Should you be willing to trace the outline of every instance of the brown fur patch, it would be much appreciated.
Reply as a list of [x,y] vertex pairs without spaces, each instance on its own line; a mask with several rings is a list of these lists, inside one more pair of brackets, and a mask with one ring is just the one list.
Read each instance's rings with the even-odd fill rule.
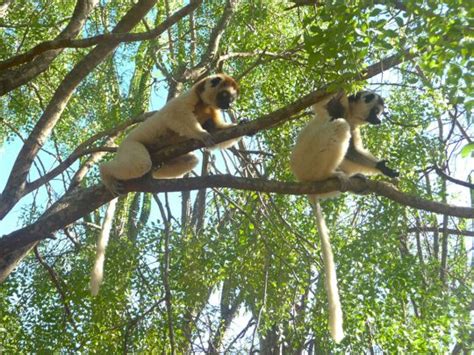
[[198,121],[201,125],[202,126],[207,120],[212,119],[215,115],[215,109],[214,109],[208,105],[204,104],[204,102],[200,101],[199,101],[195,108],[193,112],[197,118]]
[[197,85],[196,90],[198,94],[201,94],[203,91],[204,93],[206,81],[203,81]]
[[224,78],[223,82],[220,84],[224,87],[228,86],[233,87],[236,91],[238,95],[240,92],[240,88],[237,82],[232,78],[226,75]]

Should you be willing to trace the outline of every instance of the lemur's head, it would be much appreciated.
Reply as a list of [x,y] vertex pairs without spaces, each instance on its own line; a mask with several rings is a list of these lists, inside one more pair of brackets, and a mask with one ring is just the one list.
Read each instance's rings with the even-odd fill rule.
[[238,96],[239,94],[239,87],[236,81],[230,76],[221,73],[221,74],[212,75],[202,80],[195,85],[198,95],[202,101],[206,104],[223,110],[228,109]]
[[377,94],[373,92],[369,91],[359,91],[356,95],[352,95],[348,97],[349,103],[349,113],[347,120],[351,123],[355,125],[360,125],[366,123],[374,124],[376,125],[381,123],[380,116],[384,109],[384,102],[382,98]]

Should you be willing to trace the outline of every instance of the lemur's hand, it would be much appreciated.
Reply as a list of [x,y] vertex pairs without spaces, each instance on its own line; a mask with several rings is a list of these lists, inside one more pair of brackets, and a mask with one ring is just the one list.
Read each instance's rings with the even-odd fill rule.
[[[242,119],[238,122],[238,126],[239,125],[245,124],[250,122],[250,120],[248,119]],[[245,134],[248,136],[252,136],[256,134],[256,132],[252,132]]]
[[383,161],[379,161],[376,165],[376,168],[382,172],[385,175],[389,177],[394,178],[399,177],[399,172],[392,169],[386,166],[387,160],[381,160]]
[[203,132],[203,133],[200,138],[201,141],[205,144],[206,148],[209,148],[215,145],[216,144],[212,136],[212,135],[207,132]]

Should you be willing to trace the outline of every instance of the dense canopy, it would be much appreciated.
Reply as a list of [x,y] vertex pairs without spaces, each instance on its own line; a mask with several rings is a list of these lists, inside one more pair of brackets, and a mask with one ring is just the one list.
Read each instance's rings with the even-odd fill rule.
[[[395,353],[467,353],[472,347],[472,246],[474,210],[472,96],[473,41],[472,36],[473,1],[463,0],[419,1],[214,0],[166,1],[29,0],[0,0],[0,247],[0,353],[61,352],[122,353],[150,351],[161,353]],[[204,76],[223,71],[240,82],[241,95],[225,119],[245,124],[214,134],[216,142],[245,135],[236,147],[223,151],[196,150],[202,163],[187,178],[162,181],[144,177],[125,185],[127,193],[119,198],[106,257],[104,282],[97,298],[89,294],[90,273],[107,203],[114,197],[101,185],[97,165],[109,159],[129,129]],[[346,336],[340,344],[333,343],[328,330],[328,314],[319,240],[306,193],[341,189],[339,181],[297,184],[289,169],[289,154],[300,129],[312,118],[310,106],[327,94],[343,90],[350,94],[365,87],[382,95],[387,105],[381,126],[363,128],[363,139],[368,149],[400,171],[400,178],[373,177],[369,180],[352,179],[348,191],[322,203],[335,253]],[[204,146],[198,141],[189,141],[156,151],[155,163]]]

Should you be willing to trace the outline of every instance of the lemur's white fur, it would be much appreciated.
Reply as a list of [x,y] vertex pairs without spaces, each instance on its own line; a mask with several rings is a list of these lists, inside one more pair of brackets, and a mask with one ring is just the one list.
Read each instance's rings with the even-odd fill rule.
[[[178,135],[190,139],[197,139],[202,141],[209,147],[215,146],[222,149],[230,146],[239,140],[234,139],[215,145],[209,132],[204,127],[211,121],[210,129],[220,129],[235,125],[225,123],[219,110],[228,108],[238,94],[238,85],[232,78],[224,74],[218,74],[206,78],[198,82],[187,92],[171,100],[160,110],[132,130],[119,146],[115,158],[100,165],[100,169],[102,181],[111,192],[117,195],[120,180],[127,180],[141,177],[152,169],[152,161],[147,147],[156,143],[163,137],[174,137],[179,140]],[[154,178],[172,178],[181,176],[193,169],[197,162],[197,158],[191,153],[166,161],[161,167],[152,172]],[[221,97],[222,93],[226,93],[227,101]]]
[[[315,116],[300,133],[291,155],[291,168],[296,178],[301,181],[321,181],[333,176],[341,177],[340,171],[350,176],[361,173],[366,174],[376,174],[382,172],[376,166],[379,161],[369,151],[364,148],[358,127],[368,122],[367,119],[375,107],[377,118],[383,111],[383,102],[379,96],[367,91],[348,98],[343,94],[336,97],[331,97],[312,106]],[[326,107],[335,101],[340,105],[343,110],[341,117],[332,116]],[[349,148],[349,142],[352,137],[354,149],[360,154],[355,161],[344,158]],[[369,95],[374,98],[368,102],[364,101]]]
[[[398,176],[396,172],[386,167],[384,161],[380,161],[364,149],[359,130],[359,126],[368,122],[376,124],[380,123],[378,116],[383,112],[383,100],[377,95],[371,92],[362,92],[348,98],[342,93],[313,105],[315,116],[300,133],[291,154],[290,161],[291,170],[297,179],[301,181],[321,181],[333,177],[339,178],[342,182],[347,181],[348,177],[360,173],[369,174],[384,173],[390,176]],[[335,194],[329,194],[308,196],[314,213],[320,238],[326,276],[325,281],[329,307],[329,325],[332,338],[338,343],[344,338],[342,312],[338,290],[336,272],[328,231],[318,199],[322,197],[331,197]]]
[[338,287],[336,271],[332,249],[329,237],[329,232],[317,198],[314,195],[309,197],[310,203],[314,213],[318,231],[320,237],[322,254],[325,271],[325,285],[328,301],[329,327],[331,335],[335,342],[339,343],[344,338],[342,309],[340,301]]
[[[227,148],[236,143],[240,138],[233,139],[217,144],[213,142],[210,132],[236,125],[225,123],[221,113],[221,109],[227,109],[239,94],[239,87],[235,80],[226,74],[218,74],[203,79],[195,84],[190,90],[171,100],[160,110],[132,130],[121,143],[114,158],[110,161],[100,164],[100,170],[102,181],[109,191],[116,195],[120,193],[121,187],[121,180],[128,180],[143,176],[152,169],[152,159],[147,148],[165,139],[168,144],[173,144],[186,139],[197,139],[203,141],[207,147]],[[93,296],[97,294],[102,280],[105,251],[108,240],[116,201],[116,197],[108,207],[102,231],[97,243],[96,260],[91,279],[91,288]],[[169,160],[152,172],[153,178],[173,178],[182,176],[193,169],[198,163],[197,157],[192,153],[188,153]]]
[[100,286],[102,282],[103,278],[103,269],[105,258],[105,252],[109,239],[113,218],[115,213],[116,205],[119,199],[115,198],[109,202],[109,204],[106,211],[101,231],[98,240],[96,248],[96,257],[93,269],[91,273],[91,280],[90,285],[91,293],[94,297],[98,294]]

